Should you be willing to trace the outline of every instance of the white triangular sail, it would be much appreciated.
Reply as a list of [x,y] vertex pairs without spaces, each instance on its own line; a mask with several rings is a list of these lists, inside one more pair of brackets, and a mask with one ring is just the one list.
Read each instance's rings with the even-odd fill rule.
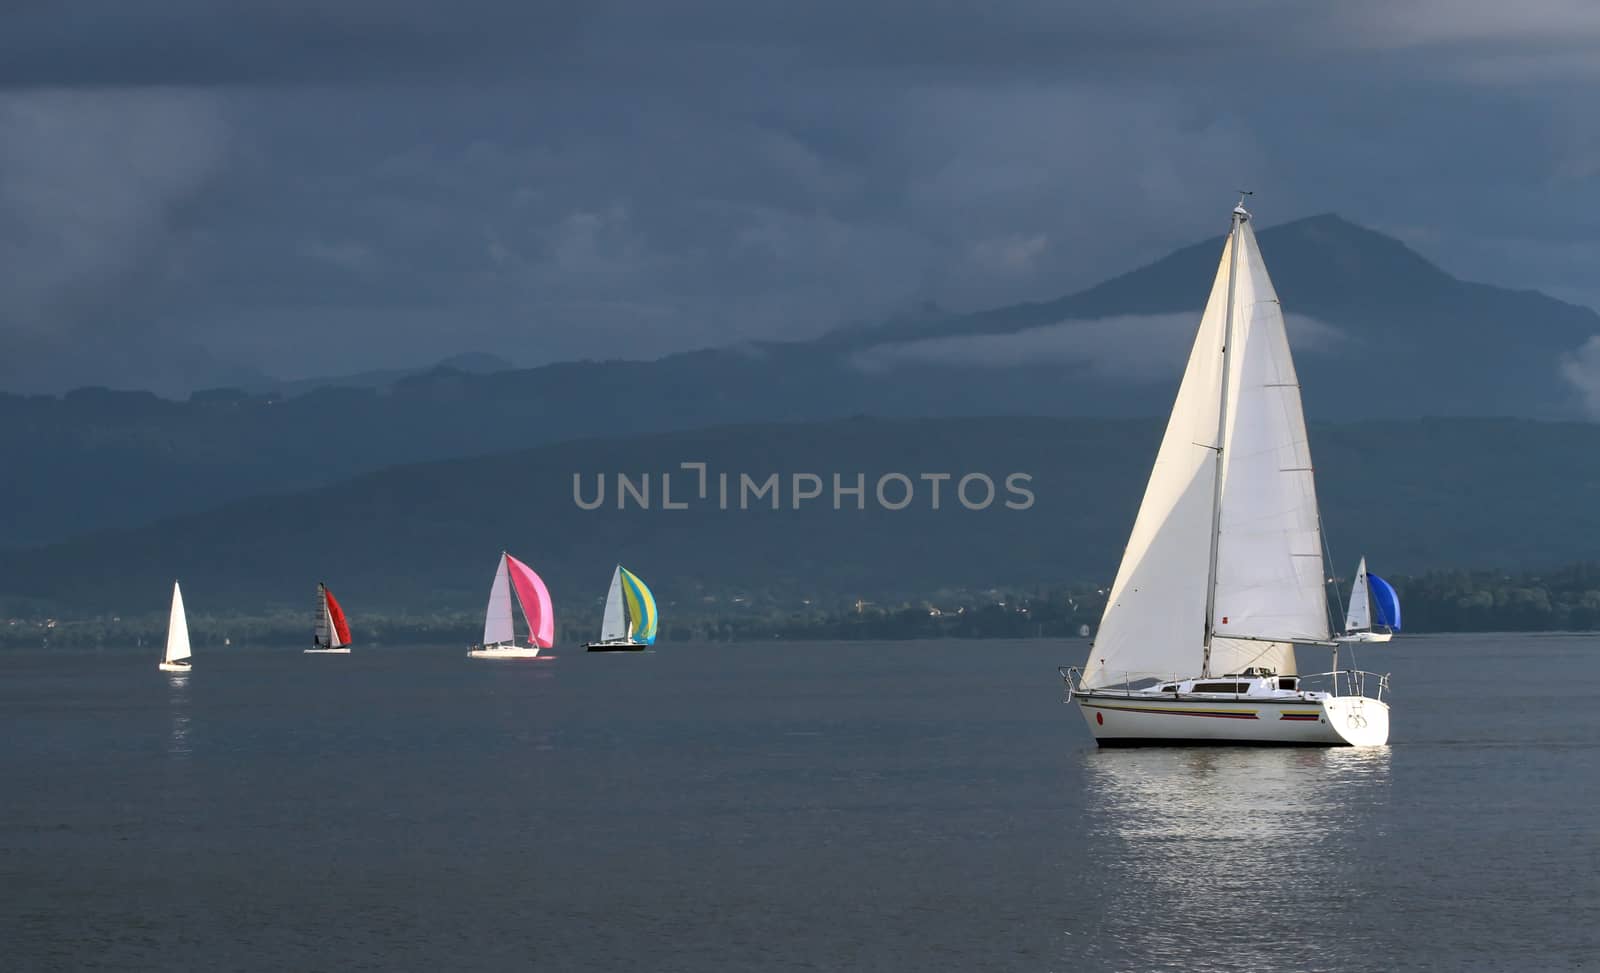
[[482,645],[487,646],[515,641],[512,598],[506,555],[502,553],[490,594],[486,614]]
[[[1299,390],[1280,307],[1243,208],[1224,250],[1163,440],[1083,675],[1083,686],[1093,688],[1207,673],[1224,674],[1259,665],[1287,675],[1296,671],[1293,642],[1329,640],[1319,516]],[[1207,627],[1214,633],[1207,653]]]
[[1350,600],[1345,622],[1345,632],[1353,632],[1370,630],[1372,626],[1371,617],[1371,608],[1368,587],[1366,563],[1364,557],[1360,561],[1352,588]]
[[[1298,380],[1291,356],[1283,315],[1248,220],[1240,219],[1236,235],[1240,245],[1235,288],[1228,423],[1223,456],[1215,600],[1215,635],[1267,641],[1327,641],[1330,637],[1319,512]],[[1256,663],[1285,673],[1294,672],[1292,646],[1285,659],[1266,656]],[[1238,672],[1234,666],[1221,666],[1213,655],[1212,673]]]
[[180,662],[191,658],[191,647],[184,606],[179,584],[175,581],[169,619],[169,625],[164,658],[163,662],[170,663]]
[[1146,490],[1083,675],[1083,685],[1090,687],[1116,685],[1145,678],[1170,678],[1198,672],[1203,641],[1216,458],[1215,443],[1220,402],[1230,243],[1226,248]]
[[338,628],[333,619],[331,606],[325,604],[324,612],[329,634],[328,645],[332,648],[345,648],[348,644],[341,639]]
[[614,572],[605,605],[600,638],[602,642],[621,641],[629,636],[629,627],[624,616],[624,599],[622,590],[621,569],[619,565]]

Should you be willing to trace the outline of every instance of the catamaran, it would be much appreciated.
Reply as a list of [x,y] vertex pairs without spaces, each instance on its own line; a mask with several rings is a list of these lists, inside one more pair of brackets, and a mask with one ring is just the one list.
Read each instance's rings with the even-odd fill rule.
[[[1166,430],[1089,657],[1082,667],[1060,667],[1067,702],[1075,702],[1100,746],[1171,744],[1383,745],[1389,735],[1388,676],[1340,669],[1330,626],[1322,532],[1299,387],[1280,306],[1241,197]],[[1315,645],[1334,649],[1332,671],[1306,676],[1297,671],[1296,645]]]
[[159,667],[161,671],[174,672],[189,672],[191,668],[191,658],[192,654],[184,605],[179,584],[175,580],[169,618],[169,625],[164,655]]
[[1380,576],[1369,574],[1364,556],[1360,561],[1353,585],[1343,633],[1337,638],[1341,642],[1383,643],[1390,641],[1393,633],[1400,630],[1400,606],[1396,590]]
[[655,644],[658,626],[658,615],[655,600],[649,588],[634,574],[618,564],[614,572],[604,609],[601,635],[598,641],[586,643],[586,650],[593,652],[626,651],[641,651]]
[[319,582],[317,591],[316,626],[313,636],[313,646],[303,651],[308,654],[350,654],[351,634],[346,617],[340,605],[324,583]]
[[[506,553],[502,552],[488,602],[482,643],[468,651],[468,657],[486,659],[529,659],[537,657],[541,649],[553,647],[554,620],[550,596],[541,578],[524,563]],[[526,646],[517,645],[512,603],[519,605],[528,633]]]

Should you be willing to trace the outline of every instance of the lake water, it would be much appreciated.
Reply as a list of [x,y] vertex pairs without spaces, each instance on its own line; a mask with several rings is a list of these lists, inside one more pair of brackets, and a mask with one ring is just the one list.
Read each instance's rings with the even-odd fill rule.
[[1362,652],[1365,667],[1395,672],[1393,745],[1379,750],[1095,750],[1075,709],[1062,706],[1054,665],[1082,661],[1083,642],[669,645],[644,656],[563,652],[541,663],[468,662],[458,648],[363,650],[347,658],[197,647],[197,671],[176,680],[156,671],[154,652],[9,653],[0,689],[0,966],[7,970],[96,969],[312,970],[477,969],[598,970],[1561,970],[1600,968],[1600,640],[1593,637],[1412,637]]

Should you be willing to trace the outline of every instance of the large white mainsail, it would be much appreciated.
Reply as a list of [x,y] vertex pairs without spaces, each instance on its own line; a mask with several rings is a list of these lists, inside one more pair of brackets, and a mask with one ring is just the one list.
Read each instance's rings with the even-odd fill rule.
[[608,642],[624,640],[631,634],[624,616],[624,599],[622,589],[621,571],[620,564],[614,572],[605,605],[600,638],[602,642]]
[[165,663],[175,663],[190,659],[192,654],[183,601],[179,584],[175,581],[169,619],[169,626],[164,658]]
[[1370,600],[1369,596],[1366,564],[1364,556],[1360,561],[1353,585],[1344,627],[1346,632],[1366,631],[1372,629]]
[[1256,664],[1287,674],[1296,672],[1293,642],[1330,639],[1317,505],[1298,386],[1280,308],[1243,207],[1226,245],[1164,438],[1082,679],[1085,689],[1147,680],[1235,672]]
[[1091,688],[1150,678],[1169,678],[1198,671],[1204,637],[1210,534],[1215,486],[1216,452],[1231,242],[1223,251],[1220,265],[1158,454],[1083,676],[1083,686]]
[[500,643],[512,642],[515,638],[511,587],[508,571],[507,556],[503,551],[492,586],[486,613],[482,645],[486,647]]

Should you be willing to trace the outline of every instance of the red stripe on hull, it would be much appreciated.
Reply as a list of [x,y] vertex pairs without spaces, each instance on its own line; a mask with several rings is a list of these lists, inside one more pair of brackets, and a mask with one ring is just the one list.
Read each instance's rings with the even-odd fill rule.
[[1259,719],[1255,713],[1246,713],[1211,711],[1192,711],[1119,706],[1098,706],[1088,703],[1083,703],[1086,707],[1119,712],[1131,712],[1158,715],[1171,715],[1231,719],[1254,720]]

